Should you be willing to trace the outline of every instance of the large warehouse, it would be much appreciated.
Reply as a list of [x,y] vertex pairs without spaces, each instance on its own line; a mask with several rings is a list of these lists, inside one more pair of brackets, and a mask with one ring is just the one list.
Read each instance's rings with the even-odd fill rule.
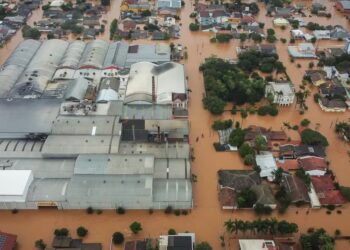
[[[189,139],[189,130],[187,118],[175,119],[173,97],[180,98],[187,93],[183,65],[170,62],[170,49],[160,45],[129,45],[123,42],[109,43],[97,40],[87,43],[80,41],[69,42],[61,40],[49,40],[44,42],[24,40],[2,66],[0,72],[0,114],[2,122],[0,124],[0,209],[38,209],[44,207],[54,207],[58,209],[84,209],[91,207],[98,209],[114,209],[121,206],[127,209],[163,209],[170,205],[179,209],[192,209],[192,181]],[[129,91],[137,93],[144,92],[152,97],[152,76],[157,80],[157,102],[124,102],[125,95]],[[149,81],[143,86],[137,86],[135,80],[129,78],[129,68],[135,65],[149,65],[149,71],[145,72]],[[178,78],[172,82],[167,81],[169,76]]]

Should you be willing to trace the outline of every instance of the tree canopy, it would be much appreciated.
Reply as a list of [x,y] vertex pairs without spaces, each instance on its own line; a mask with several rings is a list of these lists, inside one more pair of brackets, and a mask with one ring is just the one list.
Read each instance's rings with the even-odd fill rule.
[[320,145],[325,146],[325,147],[329,145],[327,138],[320,133],[320,132],[307,128],[308,129],[304,129],[301,134],[301,139],[303,144],[312,145]]
[[[250,78],[248,74],[244,73],[238,66],[230,63],[222,59],[212,57],[207,59],[200,67],[200,69],[203,73],[205,87],[207,95],[206,100],[211,96],[210,101],[214,100],[213,104],[220,104],[221,110],[222,111],[224,104],[217,101],[219,99],[225,102],[230,101],[234,102],[236,104],[241,105],[247,102],[253,104],[261,100],[264,96],[264,91],[265,83],[263,79]],[[208,103],[208,99],[204,103]]]
[[325,230],[321,228],[321,229],[314,230],[310,230],[310,232],[306,234],[302,234],[300,238],[300,243],[303,249],[306,250],[322,249],[325,250],[333,250],[335,249],[335,245],[334,240],[331,236],[329,236]]

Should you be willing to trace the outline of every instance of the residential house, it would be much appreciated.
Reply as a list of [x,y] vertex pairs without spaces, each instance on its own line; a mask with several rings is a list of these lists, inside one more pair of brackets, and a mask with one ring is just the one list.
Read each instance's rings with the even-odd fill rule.
[[315,146],[302,144],[301,145],[289,144],[290,143],[282,145],[279,148],[279,155],[281,159],[296,159],[300,157],[306,156],[310,156],[325,157],[326,155],[324,146],[320,145],[313,145]]
[[319,202],[322,206],[333,205],[338,206],[343,205],[346,201],[344,197],[342,195],[339,190],[337,190],[330,175],[325,175],[323,176],[311,176],[312,189],[313,188],[314,189],[319,201]]
[[316,51],[312,43],[301,43],[295,46],[288,46],[288,51],[290,55],[294,58],[317,58],[315,51]]
[[348,108],[348,107],[345,101],[337,99],[329,99],[325,97],[321,97],[318,99],[318,103],[322,110],[326,112],[345,112]]
[[179,233],[175,235],[161,235],[158,240],[159,244],[159,249],[162,250],[194,250],[195,248],[195,234],[193,233]]
[[311,156],[304,156],[297,159],[300,168],[304,169],[306,173],[307,173],[311,176],[321,176],[325,175],[328,169],[328,167],[327,163],[325,159],[321,157]]
[[277,50],[275,45],[273,44],[259,44],[258,47],[260,52],[261,52],[268,55],[275,55],[277,54]]
[[275,17],[281,18],[285,18],[286,19],[291,17],[293,12],[293,8],[289,7],[276,7],[274,11],[275,13]]
[[257,203],[261,204],[272,209],[276,209],[277,205],[277,203],[274,196],[271,188],[270,185],[266,184],[262,184],[260,185],[256,185],[251,187],[251,189],[257,196]]
[[169,38],[169,36],[166,32],[162,31],[154,31],[152,34],[152,40],[165,40]]
[[147,244],[146,240],[143,240],[138,239],[134,240],[127,240],[124,244],[124,250],[147,250],[147,245],[145,244]]
[[256,171],[234,170],[219,170],[218,173],[219,195],[219,199],[222,209],[237,209],[238,205],[236,200],[237,196],[237,193],[241,192],[242,190],[250,188],[255,185],[260,185],[261,181],[259,175]]
[[334,80],[332,84],[324,84],[320,85],[319,90],[320,95],[323,97],[327,97],[331,99],[339,98],[343,98],[345,99],[347,95],[347,89],[340,83],[338,81]]
[[329,30],[314,30],[313,33],[314,37],[318,40],[327,40],[331,38],[331,31]]
[[136,22],[131,20],[124,20],[122,24],[123,24],[123,31],[127,31],[128,32],[135,29],[136,27]]
[[16,246],[17,236],[15,235],[3,232],[0,231],[0,249],[3,250],[15,250]]
[[93,40],[96,38],[96,34],[97,32],[95,28],[86,28],[88,29],[84,29],[83,32],[83,39],[86,40],[86,39]]
[[179,10],[182,7],[181,0],[157,0],[157,8],[159,9],[166,8],[170,8]]
[[280,185],[284,187],[285,190],[290,198],[292,203],[309,203],[310,199],[308,193],[308,189],[305,184],[300,178],[295,175],[284,173],[282,177],[282,180]]
[[89,28],[98,28],[96,29],[100,28],[100,22],[98,17],[89,17],[87,16],[83,18],[83,25]]
[[287,19],[281,18],[275,18],[273,21],[274,26],[280,27],[283,26],[287,26],[289,25],[289,21]]
[[342,26],[337,25],[335,26],[334,26],[333,30],[330,31],[330,38],[334,40],[344,40],[349,39],[350,36],[347,30],[342,27]]
[[243,15],[240,20],[240,24],[243,25],[245,25],[255,22],[255,20],[253,16],[247,15]]
[[278,167],[279,168],[283,169],[285,172],[294,171],[298,169],[299,169],[299,167],[297,159],[282,159],[278,158],[277,160],[276,158],[276,163]]
[[198,13],[197,19],[201,26],[205,27],[209,25],[215,26],[217,25],[219,26],[223,24],[228,21],[228,16],[226,12],[222,10],[216,10],[212,11],[210,10],[206,10]]
[[[64,250],[73,250],[71,249],[78,250],[87,250],[85,249],[92,250],[102,250],[102,244],[100,243],[84,243],[83,244],[82,239],[72,239],[71,237],[63,236],[55,236],[54,240],[53,238],[52,246],[51,250],[57,249]],[[50,250],[50,249],[51,248],[47,249]]]
[[326,72],[322,70],[306,70],[305,76],[307,77],[314,86],[319,86],[326,83]]
[[125,0],[121,3],[121,7],[120,7],[122,12],[132,12],[138,14],[142,12],[147,10],[151,10],[151,6],[148,1],[140,0]]
[[272,95],[273,97],[273,103],[275,103],[279,105],[286,106],[293,104],[295,96],[295,90],[293,85],[289,82],[270,82],[266,85],[265,90],[265,97]]
[[290,31],[291,33],[292,38],[297,39],[304,39],[304,35],[303,31],[302,31],[298,29],[294,29]]
[[255,156],[256,165],[259,167],[260,171],[259,173],[261,178],[267,178],[268,181],[272,182],[274,179],[274,174],[273,174],[277,169],[277,165],[275,160],[271,152],[259,152],[261,153]]
[[254,146],[255,142],[255,138],[259,135],[263,136],[267,141],[267,149],[272,149],[272,148],[275,144],[279,145],[279,144],[287,142],[288,137],[284,131],[275,131],[261,127],[257,126],[249,126],[246,132],[245,136],[244,141],[248,143],[249,145]]
[[347,13],[346,14],[350,13],[350,1],[339,1],[337,2],[336,2],[335,6],[337,10],[343,13]]

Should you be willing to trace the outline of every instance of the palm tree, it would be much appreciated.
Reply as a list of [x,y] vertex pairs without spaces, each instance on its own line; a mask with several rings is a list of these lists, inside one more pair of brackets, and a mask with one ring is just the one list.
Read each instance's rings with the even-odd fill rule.
[[234,220],[233,222],[230,218],[228,221],[225,221],[224,225],[226,229],[226,230],[228,233],[232,233],[235,229],[235,225]]
[[260,153],[260,151],[265,149],[267,145],[266,139],[261,135],[257,135],[254,142],[255,146],[255,148],[258,154]]

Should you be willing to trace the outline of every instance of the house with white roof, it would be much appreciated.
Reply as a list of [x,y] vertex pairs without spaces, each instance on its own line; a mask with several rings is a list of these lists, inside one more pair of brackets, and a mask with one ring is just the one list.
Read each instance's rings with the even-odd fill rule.
[[277,103],[276,104],[285,106],[293,104],[295,96],[295,90],[293,85],[289,82],[270,82],[266,85],[265,90],[265,97],[269,96],[268,95],[272,94],[273,98],[273,103]]
[[277,170],[277,165],[275,160],[271,152],[260,152],[260,154],[256,155],[255,158],[257,166],[259,166],[260,170],[260,177],[263,178],[267,178],[269,182],[270,180],[271,182],[275,179],[274,178],[273,172]]

